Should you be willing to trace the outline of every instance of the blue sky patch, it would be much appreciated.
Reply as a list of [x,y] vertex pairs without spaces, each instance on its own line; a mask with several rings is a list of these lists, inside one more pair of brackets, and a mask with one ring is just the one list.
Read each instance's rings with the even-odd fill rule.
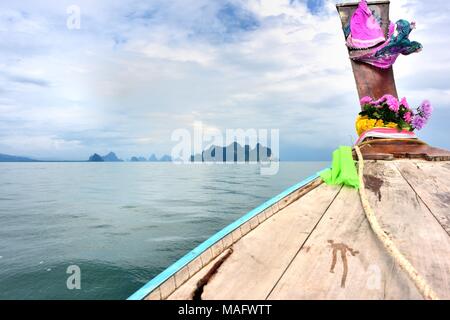
[[245,31],[250,31],[254,30],[258,28],[260,24],[256,17],[250,12],[249,12],[244,9],[234,5],[230,3],[226,3],[217,13],[217,17],[224,27],[226,33],[233,33]]

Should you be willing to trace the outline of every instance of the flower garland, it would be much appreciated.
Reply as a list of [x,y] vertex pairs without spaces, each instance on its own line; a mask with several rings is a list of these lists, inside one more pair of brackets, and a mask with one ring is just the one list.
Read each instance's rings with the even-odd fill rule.
[[429,101],[425,100],[416,110],[411,109],[405,97],[400,100],[391,95],[384,95],[383,97],[375,101],[370,97],[365,97],[361,99],[362,111],[359,115],[356,122],[356,129],[359,135],[368,130],[379,127],[382,128],[394,128],[400,131],[405,130],[409,131],[420,130],[423,128],[431,117],[433,109]]

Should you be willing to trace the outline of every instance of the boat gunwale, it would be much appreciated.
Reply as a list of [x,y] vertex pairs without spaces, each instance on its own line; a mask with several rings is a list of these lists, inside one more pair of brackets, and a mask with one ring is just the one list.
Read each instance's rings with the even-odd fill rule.
[[239,228],[257,216],[297,191],[305,187],[318,179],[323,172],[329,168],[325,168],[300,182],[290,187],[274,197],[268,200],[259,206],[244,215],[216,233],[193,249],[163,271],[127,298],[127,300],[143,300],[168,280],[200,256],[209,249]]

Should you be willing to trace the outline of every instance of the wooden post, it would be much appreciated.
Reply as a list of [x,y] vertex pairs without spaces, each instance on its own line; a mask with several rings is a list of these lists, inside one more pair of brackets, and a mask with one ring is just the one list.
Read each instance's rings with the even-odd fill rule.
[[[382,69],[363,63],[351,60],[352,67],[355,79],[359,97],[360,99],[365,96],[369,96],[375,99],[378,99],[386,94],[390,94],[396,97],[398,97],[392,66],[388,69]],[[389,13],[389,9],[390,1],[368,1],[368,7],[381,17],[381,25],[386,35],[388,34],[389,24],[390,24]],[[358,2],[338,4],[336,6],[340,16],[343,28],[348,24],[354,12],[358,6]],[[349,57],[352,57],[355,52],[349,49]],[[360,49],[357,53],[361,53]]]

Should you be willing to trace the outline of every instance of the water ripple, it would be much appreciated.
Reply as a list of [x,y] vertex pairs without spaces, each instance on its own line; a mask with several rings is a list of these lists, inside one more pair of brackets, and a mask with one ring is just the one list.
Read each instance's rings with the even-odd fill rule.
[[[33,163],[27,164],[7,163],[1,164],[2,182],[0,188],[0,299],[124,299],[153,277],[207,238],[244,214],[278,193],[324,167],[324,164],[283,163],[278,174],[274,176],[259,176],[259,166],[245,165],[184,166],[162,163],[137,165],[130,163],[109,164],[71,163]],[[68,275],[66,271],[69,265],[79,265],[82,273],[82,290],[67,290],[66,283]]]

